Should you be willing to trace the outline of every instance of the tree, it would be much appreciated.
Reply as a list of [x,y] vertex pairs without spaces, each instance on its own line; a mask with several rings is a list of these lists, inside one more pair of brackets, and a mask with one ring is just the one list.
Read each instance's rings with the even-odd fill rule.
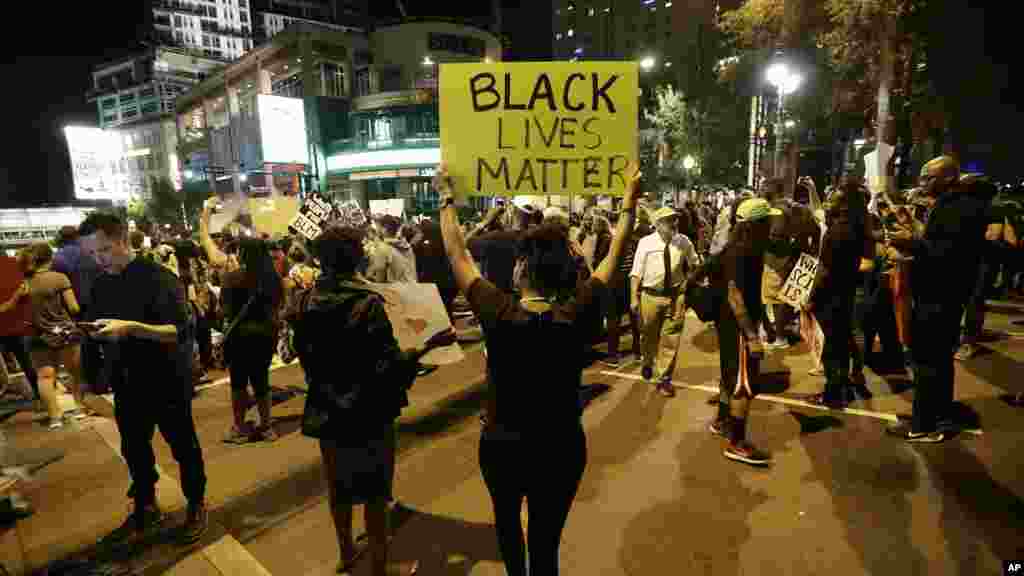
[[[922,46],[925,29],[923,14],[928,0],[826,0],[822,2],[804,2],[797,0],[748,0],[739,9],[724,13],[720,26],[740,48],[754,50],[785,46],[792,49],[794,41],[792,18],[800,21],[796,37],[807,37],[814,43],[805,48],[823,53],[833,87],[831,114],[852,112],[862,114],[867,126],[873,114],[877,141],[893,141],[892,119],[895,110],[907,115],[900,124],[904,145],[911,141],[909,114],[915,104],[914,95],[928,92],[925,80],[917,71],[925,68]],[[933,113],[934,107],[928,106],[924,113]],[[899,100],[899,106],[892,106],[894,98]]]
[[662,159],[661,173],[657,179],[677,187],[680,183],[679,175],[686,173],[681,164],[686,155],[693,155],[699,163],[703,161],[697,131],[700,120],[696,110],[687,103],[683,93],[669,85],[657,87],[655,95],[655,106],[653,110],[644,110],[644,118],[658,130],[660,140],[667,145],[667,154]]

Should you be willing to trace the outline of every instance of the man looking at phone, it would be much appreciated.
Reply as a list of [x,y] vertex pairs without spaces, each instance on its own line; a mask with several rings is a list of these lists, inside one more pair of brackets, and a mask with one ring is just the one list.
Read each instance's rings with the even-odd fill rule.
[[143,538],[162,523],[163,518],[156,504],[155,485],[158,478],[152,444],[153,433],[158,426],[180,467],[182,488],[188,501],[187,518],[182,537],[187,544],[197,542],[205,531],[208,521],[204,499],[206,479],[203,459],[191,411],[191,354],[179,354],[174,351],[185,342],[187,317],[183,292],[178,290],[176,278],[166,269],[150,260],[138,258],[128,242],[127,228],[116,215],[93,215],[96,231],[96,260],[105,274],[95,280],[92,290],[92,302],[85,327],[91,337],[102,344],[115,397],[115,417],[122,439],[121,450],[133,481],[134,510],[125,523],[104,539],[108,543]]

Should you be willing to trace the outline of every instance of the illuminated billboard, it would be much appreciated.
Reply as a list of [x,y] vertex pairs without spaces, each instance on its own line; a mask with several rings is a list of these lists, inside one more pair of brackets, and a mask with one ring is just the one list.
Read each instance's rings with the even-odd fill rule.
[[122,155],[123,148],[121,140],[116,132],[90,127],[69,126],[64,129],[71,163],[75,198],[81,200],[120,200],[127,201],[129,197],[129,187],[123,182],[123,178],[119,173],[118,164]]
[[260,134],[262,146],[262,159],[264,163],[309,164],[309,152],[304,111],[304,101],[299,98],[293,98],[262,94],[257,95],[257,106],[260,125]]

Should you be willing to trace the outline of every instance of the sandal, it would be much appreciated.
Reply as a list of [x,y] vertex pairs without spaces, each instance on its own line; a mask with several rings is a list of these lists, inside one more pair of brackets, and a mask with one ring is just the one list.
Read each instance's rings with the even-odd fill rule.
[[336,571],[339,574],[350,574],[354,571],[355,566],[368,549],[369,548],[367,544],[359,545],[359,543],[365,541],[364,537],[356,540],[355,551],[354,555],[349,559],[339,561]]

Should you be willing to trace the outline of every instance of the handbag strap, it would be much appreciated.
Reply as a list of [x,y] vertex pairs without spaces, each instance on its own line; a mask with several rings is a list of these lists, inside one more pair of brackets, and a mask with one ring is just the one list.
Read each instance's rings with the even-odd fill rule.
[[239,313],[232,320],[224,332],[224,340],[226,340],[246,314],[256,298],[256,294],[253,294],[245,303]]

